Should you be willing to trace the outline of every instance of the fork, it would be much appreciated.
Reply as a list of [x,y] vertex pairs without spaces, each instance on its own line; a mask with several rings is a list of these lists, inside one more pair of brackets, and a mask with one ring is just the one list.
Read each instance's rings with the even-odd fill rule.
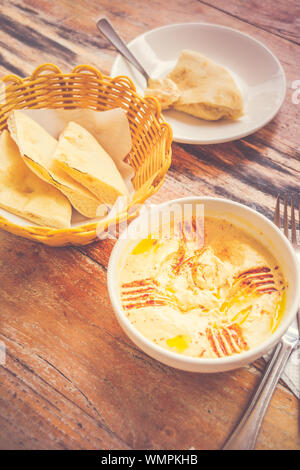
[[[292,351],[299,341],[300,321],[300,308],[298,311],[298,331],[291,326],[278,344],[267,366],[260,384],[257,389],[245,413],[237,426],[225,444],[222,450],[249,450],[254,449],[257,437],[265,414],[272,396],[289,357]],[[282,227],[280,211],[281,201],[280,195],[277,196],[276,205],[274,216],[274,222],[278,227],[283,228],[285,236],[289,239],[297,255],[300,255],[300,246],[297,239],[296,203],[294,195],[283,194],[283,227]],[[300,226],[300,194],[298,197],[298,223]],[[290,199],[290,211],[288,210],[289,204]]]
[[[283,196],[283,204],[284,208],[283,221],[283,227],[285,236],[289,239],[300,262],[300,245],[297,239],[297,225],[295,211],[296,213],[296,205],[295,198],[293,194],[289,195],[285,193]],[[277,196],[274,218],[274,223],[281,229],[280,210],[280,195]],[[288,204],[288,200],[292,201],[291,202],[290,207],[291,215],[290,219],[291,223],[290,236],[289,231]],[[298,194],[298,214],[299,234],[300,232],[300,194]],[[300,333],[300,308],[297,315],[298,327]]]

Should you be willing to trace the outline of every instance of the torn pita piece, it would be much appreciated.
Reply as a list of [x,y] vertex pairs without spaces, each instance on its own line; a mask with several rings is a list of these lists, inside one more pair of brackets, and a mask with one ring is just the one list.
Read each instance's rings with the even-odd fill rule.
[[99,200],[90,191],[74,180],[62,170],[54,165],[53,157],[57,144],[57,140],[53,137],[41,126],[37,122],[21,111],[15,111],[10,114],[8,121],[8,127],[13,138],[17,144],[24,160],[28,167],[41,178],[54,186],[67,196],[74,208],[83,215],[90,218],[96,217],[99,204]]
[[179,91],[179,99],[172,104],[173,108],[206,120],[218,120],[222,118],[236,119],[243,115],[243,101],[242,96],[238,88],[233,79],[227,70],[199,53],[189,50],[183,50],[174,69],[169,73],[168,78],[174,82]]
[[114,162],[94,137],[85,128],[74,122],[70,121],[60,136],[53,157],[54,165],[66,172],[70,176],[93,193],[102,204],[113,205],[119,196],[129,196],[127,188]]
[[59,191],[49,184],[45,182],[34,174],[23,161],[18,148],[6,129],[0,134],[0,207],[12,213],[29,220],[37,224],[57,228],[63,228],[70,227],[70,223],[72,210],[68,199]]
[[78,108],[73,110],[57,109],[29,109],[22,112],[36,121],[50,134],[57,140],[61,133],[70,121],[74,121],[91,133],[98,142],[113,160],[123,179],[128,189],[129,193],[133,193],[133,187],[131,181],[134,175],[134,169],[128,164],[123,161],[132,148],[132,142],[129,124],[125,111],[120,108],[116,108],[105,111],[97,111],[89,109],[82,109]]

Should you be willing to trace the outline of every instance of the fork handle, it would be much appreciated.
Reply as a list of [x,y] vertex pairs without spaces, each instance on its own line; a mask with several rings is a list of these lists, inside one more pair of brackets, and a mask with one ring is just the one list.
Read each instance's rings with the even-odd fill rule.
[[254,449],[257,437],[266,411],[278,381],[289,357],[296,343],[292,344],[282,340],[277,346],[273,355],[267,366],[262,380],[254,395],[246,412],[230,437],[223,447],[223,450],[250,450]]

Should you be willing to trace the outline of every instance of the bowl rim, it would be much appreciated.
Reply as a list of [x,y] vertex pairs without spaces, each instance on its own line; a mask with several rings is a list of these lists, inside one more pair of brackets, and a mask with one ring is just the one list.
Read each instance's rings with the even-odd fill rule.
[[[298,309],[300,304],[300,289],[296,291],[292,294],[292,304],[285,319],[281,321],[275,332],[268,338],[257,346],[239,354],[218,358],[201,358],[183,355],[163,348],[157,345],[143,335],[134,327],[125,314],[114,287],[114,274],[118,267],[118,262],[126,246],[127,239],[125,238],[126,232],[122,232],[111,253],[109,260],[107,272],[107,285],[110,298],[114,311],[122,327],[130,331],[130,336],[136,338],[139,343],[142,343],[147,351],[147,354],[151,356],[151,349],[156,354],[151,357],[163,357],[168,363],[172,361],[182,365],[216,366],[220,365],[233,366],[241,363],[245,364],[251,362],[264,354],[277,344],[285,333],[295,318]],[[172,204],[188,202],[219,202],[238,207],[246,212],[253,214],[268,224],[279,236],[283,245],[292,259],[296,276],[295,283],[300,285],[300,264],[297,259],[294,250],[286,237],[277,226],[270,221],[267,217],[255,210],[243,204],[226,198],[222,198],[206,196],[191,196],[178,198],[161,203],[155,206],[155,210],[160,211]],[[147,214],[141,214],[129,224],[132,230],[141,220]]]

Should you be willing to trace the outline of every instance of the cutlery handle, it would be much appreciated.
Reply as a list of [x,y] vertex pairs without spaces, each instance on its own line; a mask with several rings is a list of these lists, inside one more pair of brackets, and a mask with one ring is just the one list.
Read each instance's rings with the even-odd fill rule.
[[119,52],[126,59],[133,65],[137,68],[139,72],[143,75],[148,83],[149,76],[143,67],[137,60],[133,55],[124,42],[119,36],[114,29],[110,22],[106,18],[102,18],[97,21],[97,26],[100,31],[106,38]]
[[274,353],[266,368],[262,381],[256,391],[246,412],[230,437],[223,447],[223,450],[250,450],[254,449],[257,437],[266,411],[278,381],[294,346],[292,343],[287,343],[284,340],[278,344]]

